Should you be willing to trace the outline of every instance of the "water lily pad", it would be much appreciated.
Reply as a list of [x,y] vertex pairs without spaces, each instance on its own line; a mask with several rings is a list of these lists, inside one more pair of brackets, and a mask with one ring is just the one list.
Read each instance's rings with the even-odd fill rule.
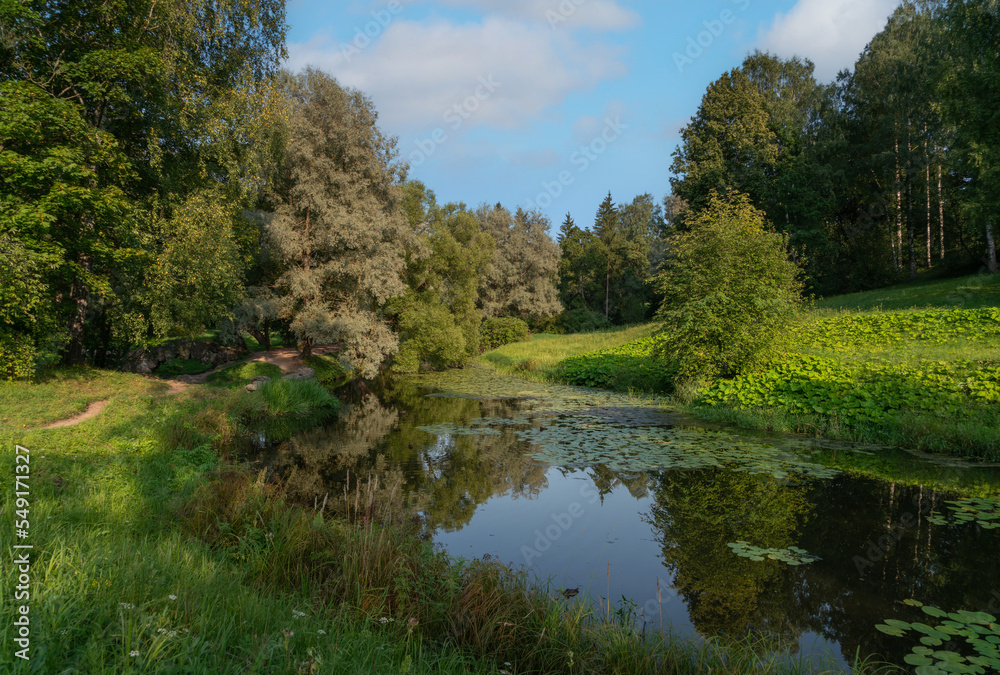
[[797,566],[810,563],[820,559],[819,557],[810,554],[796,547],[790,547],[782,549],[765,549],[754,546],[744,541],[726,544],[737,555],[758,562],[768,559],[782,562],[791,566]]

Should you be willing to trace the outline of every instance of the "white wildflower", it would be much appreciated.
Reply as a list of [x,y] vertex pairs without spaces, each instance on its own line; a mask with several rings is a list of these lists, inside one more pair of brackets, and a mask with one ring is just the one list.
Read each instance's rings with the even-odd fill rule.
[[130,657],[138,657],[140,653],[139,652],[138,650],[131,650],[129,654]]

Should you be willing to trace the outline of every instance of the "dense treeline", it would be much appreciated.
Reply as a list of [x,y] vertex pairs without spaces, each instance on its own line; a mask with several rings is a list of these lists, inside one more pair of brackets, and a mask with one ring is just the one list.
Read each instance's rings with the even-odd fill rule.
[[776,229],[789,235],[793,250],[808,272],[812,289],[822,295],[879,287],[935,268],[950,273],[986,268],[997,271],[993,220],[1000,182],[995,168],[1000,141],[996,103],[1000,98],[1000,68],[996,46],[1000,40],[998,6],[993,0],[953,1],[916,0],[904,2],[862,53],[852,73],[842,72],[832,84],[817,83],[809,60],[778,58],[758,51],[709,86],[698,112],[682,133],[683,143],[674,156],[672,192],[698,212],[713,190],[737,189],[765,211]]
[[[767,225],[752,232],[776,232],[814,293],[828,294],[882,285],[932,269],[949,273],[996,266],[993,208],[1000,198],[998,8],[997,1],[905,2],[861,55],[854,70],[828,85],[816,82],[811,62],[756,52],[710,85],[673,158],[672,194],[661,201],[646,193],[619,205],[609,193],[592,220],[578,225],[568,213],[553,242],[551,224],[542,214],[496,205],[439,204],[429,187],[410,179],[370,100],[319,71],[281,72],[286,27],[282,0],[192,2],[135,0],[107,3],[0,2],[0,370],[8,377],[29,376],[37,366],[56,362],[112,365],[134,346],[217,328],[223,341],[255,340],[267,349],[274,335],[308,353],[315,343],[339,343],[344,362],[366,376],[389,364],[400,370],[461,365],[481,349],[483,321],[525,321],[536,330],[578,331],[661,318],[676,310],[662,305],[683,250],[696,250],[697,225],[721,195]],[[522,329],[493,322],[489,339]]]

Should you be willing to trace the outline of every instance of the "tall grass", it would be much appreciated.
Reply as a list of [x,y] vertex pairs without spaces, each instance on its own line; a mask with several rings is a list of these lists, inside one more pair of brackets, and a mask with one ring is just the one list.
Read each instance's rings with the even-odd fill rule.
[[[357,486],[355,493],[344,494],[342,517],[324,519],[322,508],[311,511],[287,505],[279,487],[238,472],[225,472],[199,492],[184,509],[185,530],[240,565],[256,587],[288,592],[309,588],[309,595],[326,608],[335,607],[352,622],[375,626],[405,644],[419,644],[431,651],[453,648],[474,658],[475,672],[488,672],[498,663],[511,673],[713,673],[814,673],[809,665],[771,651],[772,646],[760,640],[696,641],[669,635],[641,635],[634,630],[634,617],[626,611],[605,614],[582,602],[570,602],[516,570],[495,560],[454,561],[413,535],[403,523],[393,522],[390,511],[371,497],[379,492],[377,485]],[[873,666],[865,664],[858,672],[874,672]]]
[[262,400],[267,414],[275,416],[294,415],[305,415],[322,412],[334,413],[338,410],[341,402],[315,379],[281,379],[268,381],[262,384],[257,392]]

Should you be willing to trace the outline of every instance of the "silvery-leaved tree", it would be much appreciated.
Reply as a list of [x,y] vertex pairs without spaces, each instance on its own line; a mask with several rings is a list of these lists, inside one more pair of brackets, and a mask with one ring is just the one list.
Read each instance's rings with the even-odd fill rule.
[[403,252],[412,234],[402,207],[400,186],[406,168],[396,162],[396,140],[383,134],[377,126],[377,114],[370,100],[360,91],[344,89],[332,78],[319,71],[308,69],[297,75],[285,74],[282,81],[288,101],[284,164],[274,198],[276,206],[266,231],[286,268],[275,284],[280,300],[281,314],[301,343],[304,357],[310,355],[313,344],[341,343],[340,356],[366,378],[375,375],[383,361],[397,350],[398,340],[383,314],[386,302],[405,293]]
[[482,231],[491,236],[496,243],[492,263],[480,282],[478,302],[485,317],[547,318],[561,312],[563,308],[559,300],[557,287],[561,249],[548,234],[550,221],[538,211],[527,212],[520,208],[513,214],[498,203],[494,208],[484,204],[476,212]]

